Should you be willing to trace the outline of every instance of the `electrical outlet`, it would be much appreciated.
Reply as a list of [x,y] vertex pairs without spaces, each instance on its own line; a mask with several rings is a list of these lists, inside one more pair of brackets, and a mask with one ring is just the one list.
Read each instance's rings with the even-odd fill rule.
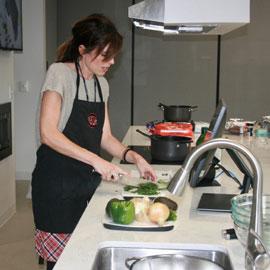
[[25,81],[20,81],[20,87],[19,88],[20,92],[29,92],[29,81],[27,80]]

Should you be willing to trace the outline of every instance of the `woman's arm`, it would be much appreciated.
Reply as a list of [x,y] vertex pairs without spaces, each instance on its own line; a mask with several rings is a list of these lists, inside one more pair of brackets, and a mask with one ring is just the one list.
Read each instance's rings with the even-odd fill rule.
[[[103,134],[101,144],[102,149],[103,149],[111,155],[120,159],[123,159],[123,157],[127,148],[112,135],[111,131],[109,118],[108,113],[107,105],[106,104],[105,111],[105,118],[103,130]],[[153,168],[148,164],[144,158],[137,153],[131,150],[126,153],[125,160],[136,165],[140,173],[140,176],[154,181],[158,180],[155,172]]]
[[40,132],[41,142],[46,145],[58,152],[65,155],[93,166],[96,171],[101,174],[103,179],[108,180],[113,180],[118,179],[118,174],[121,173],[126,175],[128,173],[115,165],[111,163],[106,161],[95,154],[91,152],[86,149],[81,147],[74,143],[66,137],[63,133],[58,130],[58,125],[60,117],[61,111],[62,98],[60,94],[54,91],[48,90],[44,92],[41,106],[40,125]]

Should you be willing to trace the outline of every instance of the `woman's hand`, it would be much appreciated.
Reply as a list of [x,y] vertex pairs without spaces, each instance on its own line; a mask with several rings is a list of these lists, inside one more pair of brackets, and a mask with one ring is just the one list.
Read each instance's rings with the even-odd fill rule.
[[143,178],[156,182],[157,180],[157,176],[155,171],[153,167],[140,155],[132,150],[129,150],[126,154],[125,160],[131,163],[137,164],[136,165],[140,173],[140,177]]
[[140,177],[149,180],[156,182],[157,180],[157,176],[154,169],[153,168],[145,159],[140,156],[138,157],[137,158],[136,165],[140,173]]
[[119,175],[126,175],[130,177],[133,177],[129,173],[117,166],[112,163],[105,160],[97,156],[95,161],[93,163],[94,170],[100,174],[101,174],[103,180],[105,180],[115,182],[120,179]]

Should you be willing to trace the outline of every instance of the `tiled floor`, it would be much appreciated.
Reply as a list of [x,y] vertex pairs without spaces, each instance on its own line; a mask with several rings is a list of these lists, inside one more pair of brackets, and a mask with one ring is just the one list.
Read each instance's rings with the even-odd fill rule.
[[34,225],[33,220],[31,200],[26,198],[27,193],[29,185],[29,181],[19,180],[21,181],[16,181],[16,197],[17,211],[15,215],[0,229],[0,270],[42,270],[47,267],[38,265],[38,258],[35,253],[34,246]]

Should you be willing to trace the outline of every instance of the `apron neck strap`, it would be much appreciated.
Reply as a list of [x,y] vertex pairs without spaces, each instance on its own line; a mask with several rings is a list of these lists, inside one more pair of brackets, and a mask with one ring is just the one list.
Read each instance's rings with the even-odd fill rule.
[[76,58],[75,63],[76,71],[77,75],[76,82],[76,94],[75,99],[78,99],[79,89],[80,81],[80,77],[78,67],[79,63],[78,65],[78,61]]
[[94,77],[95,87],[95,89],[97,84],[97,86],[100,99],[101,102],[103,102],[103,97],[100,84],[98,79],[96,75],[94,73]]
[[82,76],[85,90],[86,98],[88,102],[89,100],[88,91],[85,80],[83,73],[78,61],[77,62],[77,69],[78,67],[77,72],[77,77],[79,75],[78,68]]

